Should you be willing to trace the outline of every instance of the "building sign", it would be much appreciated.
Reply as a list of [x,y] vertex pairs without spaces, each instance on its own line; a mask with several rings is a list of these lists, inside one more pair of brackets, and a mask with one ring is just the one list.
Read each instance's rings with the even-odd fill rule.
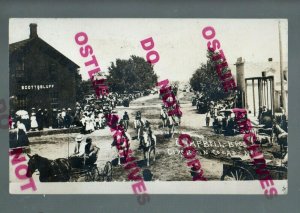
[[38,90],[47,89],[54,88],[54,84],[50,85],[25,85],[21,86],[21,89],[24,90]]

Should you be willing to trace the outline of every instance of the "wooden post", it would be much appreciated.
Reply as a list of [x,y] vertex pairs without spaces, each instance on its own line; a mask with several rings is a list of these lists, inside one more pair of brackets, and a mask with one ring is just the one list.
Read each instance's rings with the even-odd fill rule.
[[236,64],[235,62],[236,68],[236,79],[237,89],[240,93],[238,95],[238,99],[237,104],[238,102],[238,107],[243,108],[245,107],[244,97],[245,91],[245,86],[244,69],[244,60],[243,62],[242,57],[239,57],[237,60]]
[[275,102],[274,104],[275,100],[275,87],[274,82],[274,78],[272,75],[272,96],[273,102],[272,100],[273,109],[273,113],[272,111],[273,115],[275,115]]
[[266,83],[267,93],[267,109],[269,109],[269,83],[268,79],[266,79]]
[[256,116],[256,112],[255,103],[255,96],[254,83],[254,79],[252,79],[252,85],[253,99],[253,106],[254,112],[254,116]]
[[286,103],[286,96],[284,86],[284,78],[282,64],[282,51],[281,34],[280,26],[280,22],[279,20],[278,25],[279,39],[280,61],[280,80],[281,92],[281,96],[282,106],[286,113],[287,110]]
[[262,105],[262,98],[261,83],[261,79],[258,79],[258,99],[259,107],[263,106]]
[[247,81],[245,78],[245,108],[248,109],[248,105],[247,96]]
[[262,87],[263,97],[262,95],[263,101],[263,106],[265,106],[265,83],[263,79],[262,82]]

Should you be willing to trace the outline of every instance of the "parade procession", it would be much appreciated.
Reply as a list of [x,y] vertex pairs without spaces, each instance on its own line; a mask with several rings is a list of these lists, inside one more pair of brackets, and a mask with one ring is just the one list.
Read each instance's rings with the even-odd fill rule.
[[[152,30],[153,35],[150,40],[143,32],[139,38],[133,33],[140,33],[139,28],[129,21],[133,31],[125,40],[115,31],[110,29],[108,35],[98,34],[97,30],[83,27],[72,31],[67,21],[63,25],[70,34],[60,42],[67,46],[59,46],[57,41],[61,38],[46,32],[47,21],[38,19],[34,22],[13,22],[12,29],[21,28],[24,36],[13,35],[9,47],[9,79],[10,83],[9,146],[11,153],[24,153],[28,167],[25,175],[36,183],[55,182],[128,182],[139,180],[155,182],[196,181],[224,181],[229,182],[262,180],[264,171],[271,180],[287,180],[288,156],[288,71],[286,53],[286,23],[266,22],[273,35],[277,33],[273,42],[277,49],[261,51],[259,56],[251,58],[253,54],[230,48],[236,44],[225,32],[220,32],[221,25],[216,20],[214,28],[187,19],[187,22],[198,28],[198,35],[189,37],[180,44],[163,43],[164,35],[170,27],[170,32],[177,32],[175,25],[168,25],[166,19],[161,26],[162,38]],[[229,77],[236,87],[232,89],[223,89]],[[183,48],[184,56],[175,54],[168,48]],[[14,175],[14,167],[10,166],[10,182],[19,182]],[[123,29],[122,22],[116,21],[117,26]],[[279,42],[284,48],[277,48]],[[145,25],[154,26],[145,21]],[[106,26],[106,21],[99,22]],[[221,51],[220,42],[224,47]],[[179,38],[174,34],[174,40]],[[194,44],[187,44],[187,40]]]

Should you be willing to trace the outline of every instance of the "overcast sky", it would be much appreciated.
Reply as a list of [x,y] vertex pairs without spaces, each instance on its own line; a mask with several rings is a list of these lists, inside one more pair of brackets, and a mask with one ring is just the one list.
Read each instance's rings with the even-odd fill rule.
[[[155,64],[154,69],[159,76],[161,80],[167,78],[171,80],[188,80],[192,74],[201,64],[206,62],[207,41],[202,37],[202,29],[207,26],[213,26],[216,32],[216,37],[219,41],[229,64],[234,64],[238,57],[243,57],[248,63],[252,62],[257,63],[266,62],[268,58],[272,57],[275,62],[279,62],[278,19],[162,19],[10,19],[9,32],[9,43],[13,43],[19,41],[29,38],[29,23],[36,23],[38,26],[38,36],[44,40],[81,67],[80,71],[84,79],[87,79],[87,71],[84,67],[84,63],[87,59],[80,57],[79,48],[74,39],[75,34],[81,31],[86,32],[89,37],[89,43],[93,48],[101,68],[105,72],[112,62],[115,62],[116,58],[128,59],[132,54],[146,58],[146,53],[140,45],[140,41],[149,37],[153,37],[155,44],[154,49],[160,54],[160,60]],[[288,25],[287,20],[280,20],[283,51],[283,61],[287,62]],[[254,76],[260,74],[261,70],[257,73],[253,73]]]

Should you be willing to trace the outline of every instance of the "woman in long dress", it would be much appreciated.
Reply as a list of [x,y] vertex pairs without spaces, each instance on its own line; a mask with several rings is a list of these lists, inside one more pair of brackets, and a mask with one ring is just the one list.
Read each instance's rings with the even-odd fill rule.
[[17,129],[17,141],[18,147],[23,146],[28,146],[29,144],[29,140],[26,132],[26,128],[24,124],[19,122],[18,120]]
[[89,133],[94,131],[95,129],[94,128],[94,124],[93,119],[91,115],[91,114],[87,116],[86,119],[86,132],[90,132]]
[[34,113],[33,112],[30,119],[31,121],[31,127],[32,131],[36,131],[35,130],[38,126],[38,124],[36,118],[36,114]]

